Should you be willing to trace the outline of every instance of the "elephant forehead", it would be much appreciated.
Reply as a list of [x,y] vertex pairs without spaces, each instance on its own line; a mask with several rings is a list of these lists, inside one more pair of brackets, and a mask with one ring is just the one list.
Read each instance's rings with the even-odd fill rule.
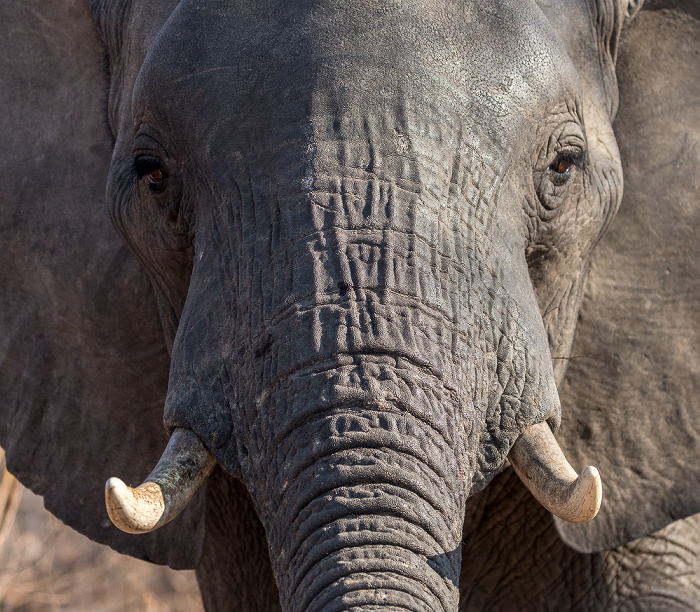
[[[177,119],[190,117],[198,104],[207,109],[216,100],[216,126],[244,119],[246,113],[262,108],[274,115],[277,108],[297,109],[308,116],[319,106],[335,115],[351,107],[360,111],[400,99],[426,100],[492,125],[495,117],[509,129],[532,122],[532,115],[577,94],[578,84],[575,70],[535,3],[500,0],[487,3],[449,0],[378,2],[347,0],[313,0],[240,2],[181,2],[158,37],[141,69],[134,94],[135,117],[161,112]],[[204,129],[199,116],[197,130]]]

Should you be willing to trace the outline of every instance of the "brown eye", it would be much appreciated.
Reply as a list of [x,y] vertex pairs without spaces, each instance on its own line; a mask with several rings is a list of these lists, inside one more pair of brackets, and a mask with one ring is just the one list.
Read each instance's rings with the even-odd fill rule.
[[564,158],[556,161],[550,166],[550,170],[557,173],[557,174],[564,175],[568,173],[570,169],[573,164],[570,160]]
[[163,167],[162,162],[154,157],[143,155],[134,159],[133,171],[134,177],[138,181],[146,177],[148,188],[154,193],[163,193],[168,185],[169,173]]
[[159,169],[154,169],[148,173],[148,178],[151,183],[156,183],[161,182],[164,178],[163,172]]

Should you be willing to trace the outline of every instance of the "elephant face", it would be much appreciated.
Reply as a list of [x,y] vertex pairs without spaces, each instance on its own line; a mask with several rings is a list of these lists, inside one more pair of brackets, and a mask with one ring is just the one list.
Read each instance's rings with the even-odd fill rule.
[[[117,133],[107,192],[111,215],[121,235],[151,274],[172,353],[165,426],[194,431],[224,470],[244,480],[265,527],[285,608],[306,609],[310,602],[345,597],[342,584],[358,573],[377,572],[389,590],[415,580],[414,593],[391,596],[447,609],[455,596],[465,499],[494,477],[516,439],[527,427],[545,420],[558,427],[560,412],[546,335],[529,269],[557,345],[566,345],[572,330],[586,257],[618,202],[621,168],[614,147],[603,148],[611,126],[594,114],[595,141],[589,149],[581,80],[563,45],[537,6],[511,2],[485,7],[476,3],[370,5],[348,2],[241,5],[181,2],[156,37],[133,85],[115,94]],[[413,576],[386,577],[404,566],[424,567]],[[376,589],[381,579],[370,577],[363,588]]]
[[[112,139],[100,133],[99,160],[112,154],[108,169],[85,157],[82,178],[107,185],[106,207],[119,235],[147,271],[155,296],[101,228],[93,252],[104,251],[104,272],[82,271],[74,293],[102,331],[99,359],[74,368],[83,376],[48,400],[48,417],[35,411],[18,425],[2,426],[10,464],[21,465],[13,441],[31,429],[52,432],[62,411],[72,414],[76,432],[102,422],[95,440],[110,448],[111,458],[90,471],[92,481],[127,468],[131,478],[162,451],[157,422],[198,446],[196,456],[172,447],[182,472],[201,472],[200,485],[215,463],[245,485],[265,532],[282,604],[286,610],[347,609],[363,606],[453,610],[457,601],[465,504],[501,470],[519,435],[545,422],[556,430],[562,417],[556,385],[564,375],[590,255],[620,205],[622,165],[611,125],[618,104],[614,65],[621,24],[636,9],[627,2],[574,2],[565,10],[546,2],[368,2],[324,0],[281,3],[137,1],[123,4],[90,2],[90,16],[73,8],[88,34],[95,23],[101,40],[90,39],[95,58],[84,84],[59,98],[68,110],[82,100],[92,121],[74,141],[83,144],[103,118],[101,50],[106,49],[109,72],[106,112]],[[82,530],[120,549],[179,567],[198,563],[203,527],[197,498],[180,520],[134,545],[102,522]],[[46,332],[49,360],[17,347],[17,360],[64,372],[71,360],[54,355],[79,354],[94,343],[78,323],[68,344],[61,323],[83,317],[56,316],[62,334]],[[48,504],[69,522],[81,525],[95,495],[82,481],[80,502],[57,495]],[[40,405],[46,384],[16,391],[11,406]],[[127,324],[104,315],[112,291],[130,310]],[[164,503],[193,494],[168,475]],[[96,207],[76,205],[69,219],[94,218]],[[66,73],[74,69],[60,49],[49,57]],[[65,187],[62,214],[72,210],[72,188]],[[39,296],[44,276],[23,283]],[[107,332],[124,328],[136,347]],[[30,462],[25,479],[50,467]],[[60,231],[47,244],[65,249]],[[25,320],[17,316],[7,328],[21,330]],[[100,409],[76,413],[72,405],[95,406]],[[151,303],[158,306],[158,341]],[[34,487],[49,495],[45,478]],[[162,377],[169,361],[167,392]]]

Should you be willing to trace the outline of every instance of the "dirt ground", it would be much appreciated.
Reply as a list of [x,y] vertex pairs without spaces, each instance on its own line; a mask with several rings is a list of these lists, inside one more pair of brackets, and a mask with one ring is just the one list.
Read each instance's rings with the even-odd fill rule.
[[196,583],[194,572],[178,572],[123,556],[106,547],[93,543],[57,520],[43,508],[42,499],[17,485],[15,492],[7,483],[13,481],[11,477],[0,484],[0,572],[0,611],[27,612],[203,612]]

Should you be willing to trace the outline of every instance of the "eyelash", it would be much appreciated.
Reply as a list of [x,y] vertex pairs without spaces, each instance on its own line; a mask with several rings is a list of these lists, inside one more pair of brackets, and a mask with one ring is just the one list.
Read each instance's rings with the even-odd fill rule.
[[554,171],[555,166],[562,162],[568,162],[570,166],[574,166],[580,169],[584,168],[586,157],[584,152],[580,150],[569,151],[565,150],[559,153],[556,158],[548,168],[548,170]]

